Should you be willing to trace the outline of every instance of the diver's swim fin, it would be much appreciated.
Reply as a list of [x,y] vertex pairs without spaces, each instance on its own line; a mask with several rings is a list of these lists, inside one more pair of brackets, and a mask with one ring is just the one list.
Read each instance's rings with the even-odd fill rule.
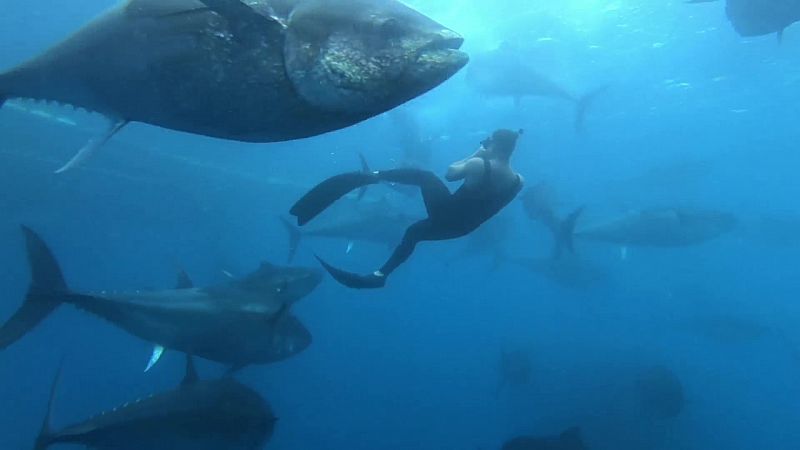
[[582,205],[564,219],[554,231],[555,244],[552,257],[554,259],[559,259],[565,249],[570,253],[574,253],[574,232],[577,221],[584,209]]
[[574,124],[576,132],[581,133],[584,131],[585,117],[588,109],[594,102],[598,96],[600,94],[606,91],[609,87],[608,85],[604,85],[593,90],[587,93],[577,100],[575,122]]
[[112,122],[109,127],[101,136],[89,140],[67,163],[54,172],[58,174],[65,172],[78,166],[90,157],[127,124],[126,120]]
[[322,212],[337,200],[355,189],[372,184],[376,184],[380,181],[377,176],[371,173],[355,172],[351,172],[334,176],[325,180],[313,188],[294,204],[290,210],[290,214],[296,216],[298,225],[302,226]]
[[50,250],[41,238],[29,228],[23,226],[22,229],[25,235],[27,252],[29,261],[32,279],[24,303],[5,324],[0,327],[0,349],[4,349],[15,342],[29,332],[62,303],[70,294],[58,264]]
[[329,274],[339,283],[347,287],[357,289],[372,289],[384,287],[386,279],[386,277],[373,274],[367,275],[366,276],[344,271],[329,264],[317,255],[315,255],[316,258]]
[[301,230],[284,218],[280,217],[281,222],[284,226],[289,236],[289,249],[287,257],[287,264],[291,263],[296,255],[300,242],[302,238],[302,234]]

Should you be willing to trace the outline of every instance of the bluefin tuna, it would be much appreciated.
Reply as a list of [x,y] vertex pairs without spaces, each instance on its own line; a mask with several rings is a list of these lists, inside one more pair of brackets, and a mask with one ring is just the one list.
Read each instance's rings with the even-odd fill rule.
[[283,360],[301,352],[311,344],[311,334],[297,318],[290,314],[290,306],[314,290],[323,277],[319,269],[280,267],[265,263],[254,272],[239,279],[206,287],[194,287],[186,276],[180,277],[176,289],[121,292],[78,293],[69,289],[57,261],[44,241],[33,230],[23,227],[32,278],[25,301],[15,314],[0,328],[0,349],[8,347],[30,331],[61,304],[67,303],[105,319],[129,333],[156,345],[153,357],[156,361],[165,347],[230,365],[234,368]]
[[67,426],[57,431],[53,430],[51,417],[58,377],[52,387],[46,420],[35,444],[34,450],[44,450],[53,445],[62,444],[82,445],[93,450],[260,450],[272,436],[277,419],[274,415],[269,404],[254,390],[239,383],[230,376],[215,380],[199,380],[191,358],[187,356],[186,374],[181,384],[175,389],[146,397],[124,404],[79,423]]
[[129,122],[141,122],[175,130],[219,138],[249,142],[274,142],[308,137],[347,127],[393,108],[432,89],[459,71],[469,59],[461,50],[462,36],[396,0],[255,0],[244,3],[239,0],[131,0],[107,12],[52,49],[0,75],[0,106],[9,98],[25,98],[59,102],[97,112],[111,119],[107,132],[86,144],[62,171],[82,162]]

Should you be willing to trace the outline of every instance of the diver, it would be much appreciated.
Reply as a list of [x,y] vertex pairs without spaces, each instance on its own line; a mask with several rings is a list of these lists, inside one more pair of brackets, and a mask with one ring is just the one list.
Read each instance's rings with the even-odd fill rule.
[[428,217],[409,226],[400,242],[389,259],[380,269],[369,275],[360,275],[340,270],[317,258],[324,267],[339,283],[352,288],[378,288],[384,286],[386,279],[393,271],[410,257],[419,242],[455,239],[469,234],[500,211],[515,198],[522,188],[524,178],[512,170],[509,161],[522,130],[518,132],[505,129],[494,131],[491,137],[481,142],[480,148],[471,156],[450,165],[445,178],[450,182],[463,180],[463,184],[455,193],[451,193],[445,183],[432,172],[418,169],[402,168],[371,172],[353,172],[337,175],[325,180],[309,191],[291,208],[290,213],[297,217],[298,226],[304,225],[340,198],[351,191],[372,184],[385,182],[416,186],[420,188]]

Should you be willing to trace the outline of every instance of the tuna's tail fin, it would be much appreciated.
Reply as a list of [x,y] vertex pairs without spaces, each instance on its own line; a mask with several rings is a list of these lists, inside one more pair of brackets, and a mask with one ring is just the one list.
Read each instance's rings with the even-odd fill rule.
[[62,366],[60,363],[51,387],[47,407],[46,414],[39,433],[35,442],[34,450],[45,450],[53,441],[54,432],[52,426],[52,413],[57,389],[60,382]]
[[300,229],[285,218],[279,217],[284,226],[287,231],[289,239],[289,249],[287,257],[287,264],[289,264],[293,261],[302,238],[302,233]]
[[45,243],[36,233],[29,228],[23,226],[32,279],[24,303],[17,311],[0,329],[0,349],[6,348],[26,334],[62,303],[70,293],[64,280],[58,263]]
[[552,258],[558,260],[565,250],[571,253],[574,253],[574,232],[577,221],[583,211],[584,207],[582,206],[569,214],[553,231],[555,242]]
[[608,89],[608,85],[604,85],[593,90],[587,93],[577,100],[575,122],[574,124],[576,132],[580,133],[584,132],[585,118],[587,111],[595,101],[597,97]]

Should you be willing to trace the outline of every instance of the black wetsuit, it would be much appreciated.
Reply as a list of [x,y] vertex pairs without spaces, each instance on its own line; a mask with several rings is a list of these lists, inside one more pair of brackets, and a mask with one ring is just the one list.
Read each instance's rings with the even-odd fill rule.
[[336,280],[350,287],[361,288],[371,288],[383,286],[386,277],[410,257],[419,242],[454,239],[469,234],[500,211],[515,198],[522,188],[522,182],[518,175],[515,184],[503,193],[494,192],[488,184],[491,180],[491,163],[484,158],[484,180],[476,186],[463,185],[452,194],[442,180],[430,171],[407,168],[382,171],[372,173],[356,172],[334,176],[324,181],[310,191],[293,206],[290,212],[297,217],[299,226],[305,224],[339,198],[354,189],[384,181],[398,184],[419,186],[428,216],[408,227],[400,243],[380,270],[384,276],[375,275],[361,276],[340,270],[320,259],[321,263]]
[[504,208],[520,191],[522,184],[518,176],[516,182],[507,192],[500,195],[491,191],[487,185],[490,181],[490,162],[484,159],[484,180],[477,186],[461,186],[455,193],[451,193],[443,181],[432,172],[414,169],[397,169],[378,172],[377,176],[382,180],[402,184],[419,186],[429,216],[408,227],[401,241],[387,262],[379,270],[387,276],[408,259],[419,242],[426,241],[448,240],[464,236],[472,232]]

